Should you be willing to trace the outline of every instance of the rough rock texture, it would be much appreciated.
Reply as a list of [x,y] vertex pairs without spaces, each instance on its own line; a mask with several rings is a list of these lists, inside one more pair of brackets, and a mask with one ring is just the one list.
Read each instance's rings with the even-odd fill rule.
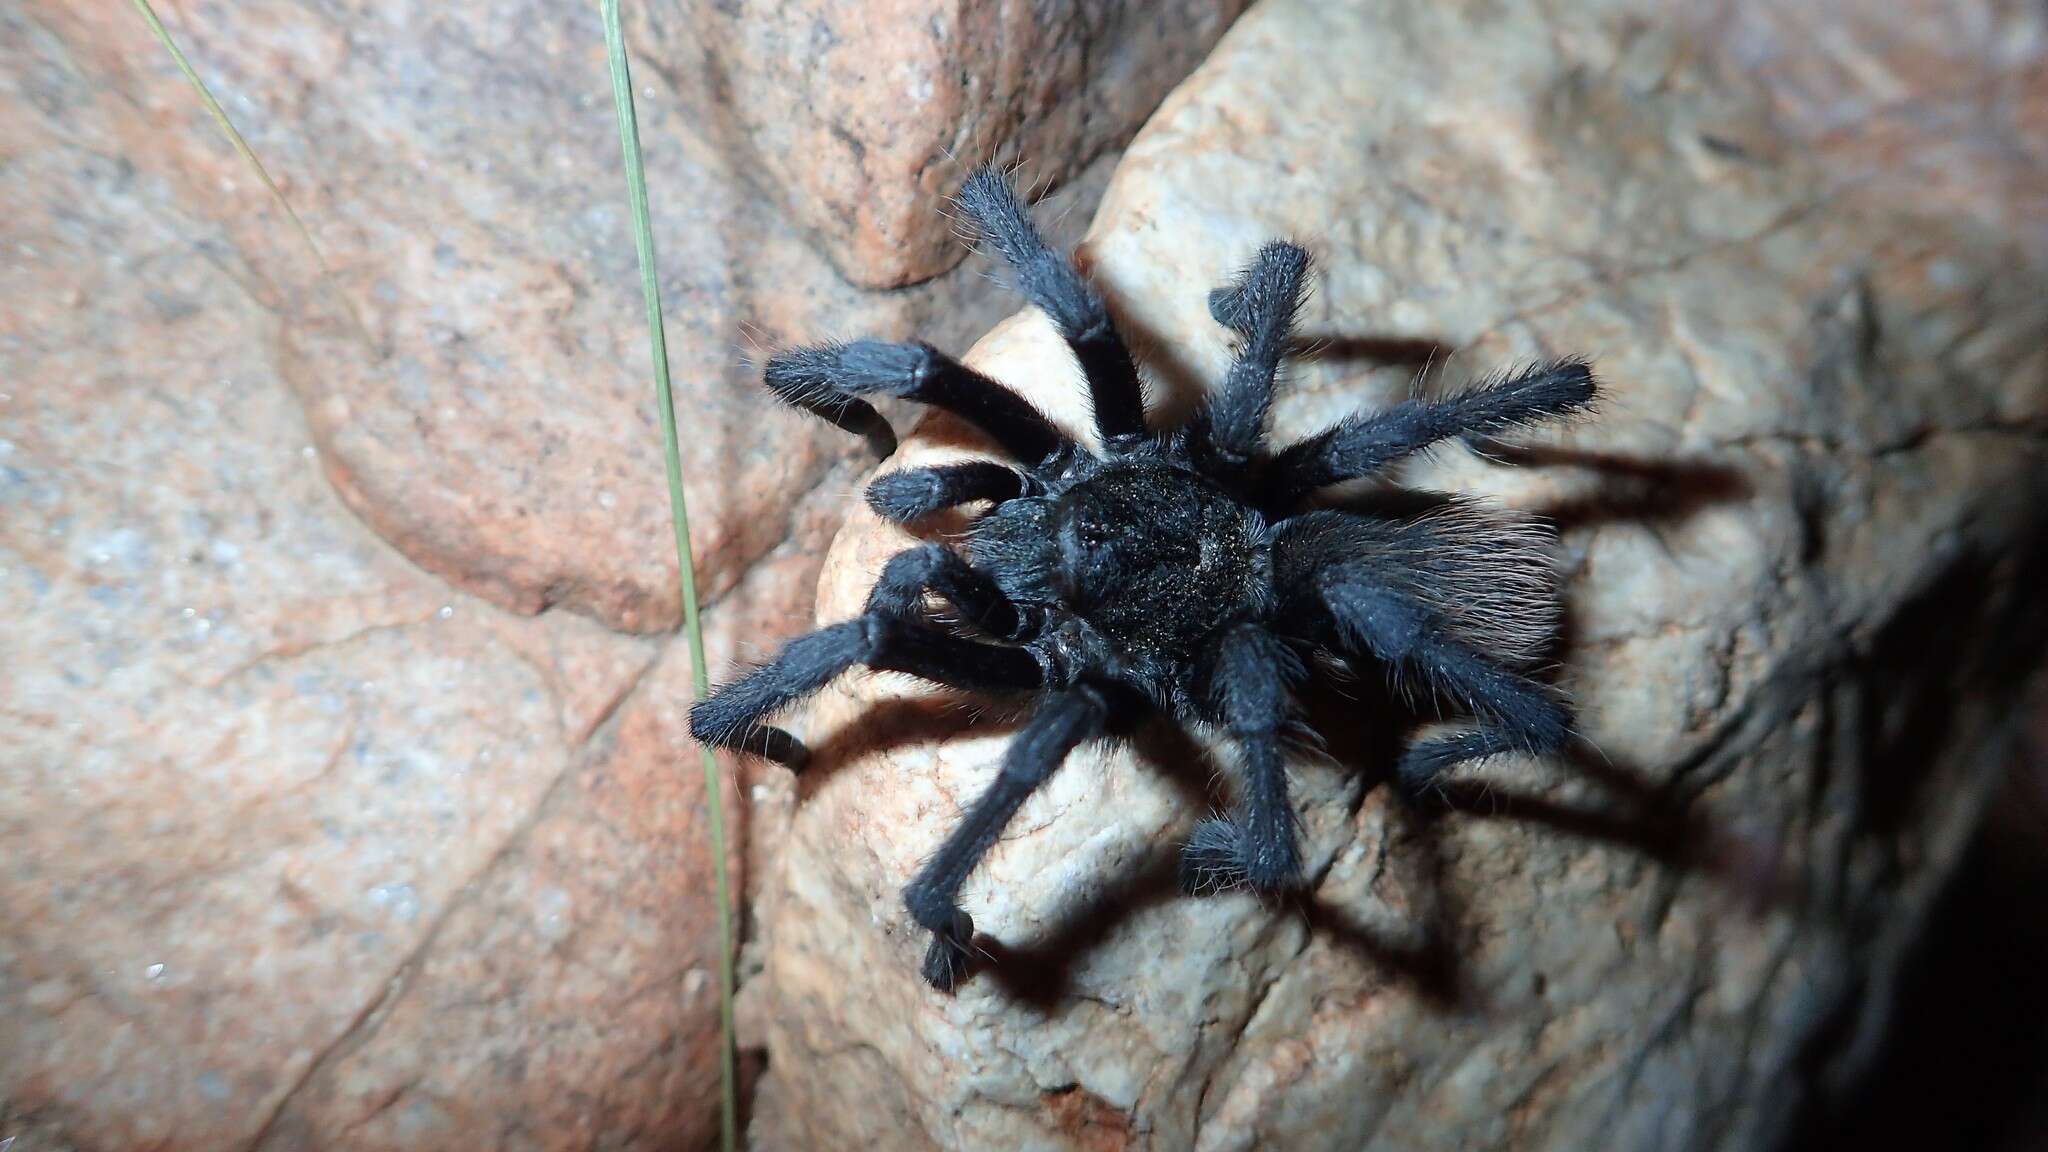
[[[1323,275],[1304,324],[1321,351],[1296,371],[1276,423],[1296,435],[1350,410],[1538,354],[1591,353],[1610,391],[1597,421],[1478,454],[1451,447],[1406,469],[1407,483],[1491,496],[1550,514],[1564,529],[1570,619],[1560,658],[1597,752],[1550,764],[1508,758],[1461,773],[1437,810],[1391,796],[1368,708],[1322,701],[1333,757],[1295,765],[1314,891],[1296,906],[1178,897],[1169,878],[1177,839],[1211,803],[1203,748],[1169,740],[1075,756],[1026,808],[966,892],[992,964],[949,999],[924,988],[898,891],[991,775],[1008,724],[893,677],[849,677],[797,725],[822,749],[762,906],[766,979],[751,990],[771,1056],[752,1132],[760,1148],[1767,1148],[1801,1105],[1830,1098],[1869,1058],[1898,961],[1972,827],[2008,732],[2016,667],[2038,654],[2048,443],[2048,311],[2019,203],[2041,189],[2039,134],[1952,177],[1986,212],[1876,177],[1867,140],[1817,146],[1809,124],[1782,122],[1756,22],[1688,40],[1634,5],[1265,2],[1246,14],[1126,152],[1092,228],[1086,258],[1151,352],[1163,407],[1179,409],[1228,356],[1202,297],[1270,235],[1304,237],[1320,249]],[[1082,408],[1066,358],[1039,318],[1024,315],[987,337],[972,358],[1075,427]],[[856,517],[833,545],[818,616],[846,619],[903,532]],[[933,420],[891,468],[976,450],[956,424]],[[1843,35],[1832,59],[1865,81],[1884,72],[1870,41]],[[2007,79],[2039,108],[2040,69]],[[2037,48],[2039,15],[2007,17]]]
[[[698,762],[680,727],[689,674],[680,646],[638,635],[674,621],[674,565],[600,30],[593,7],[533,5],[473,13],[375,3],[332,6],[158,5],[311,227],[336,275],[329,282],[129,8],[0,3],[0,766],[0,1147],[30,1149],[690,1147],[715,1129],[715,931]],[[800,625],[850,481],[849,448],[827,430],[764,405],[743,359],[751,345],[863,330],[981,331],[1011,306],[974,275],[888,295],[851,289],[728,166],[695,119],[708,101],[666,30],[639,26],[644,117],[706,582],[714,659],[747,657]],[[788,788],[742,778],[743,793],[772,812]]]
[[1094,157],[1126,140],[1176,82],[1201,60],[1247,0],[1057,0],[1024,4],[1003,0],[701,0],[686,7],[715,48],[705,56],[758,181],[810,230],[849,280],[879,288],[926,280],[957,262],[961,253],[942,208],[968,170],[986,159],[1022,160],[1032,181],[1062,183]]
[[478,1147],[478,1131],[547,1131],[551,1147],[638,1132],[702,1133],[714,1018],[705,982],[717,955],[699,810],[703,794],[673,723],[684,682],[655,646],[566,613],[517,618],[426,576],[362,528],[328,491],[305,419],[279,376],[281,323],[240,285],[255,273],[164,180],[124,152],[132,109],[40,85],[71,66],[43,29],[11,18],[6,76],[23,79],[47,117],[8,116],[6,316],[0,342],[0,616],[0,842],[0,1099],[29,1146]]
[[[559,604],[638,633],[671,629],[680,617],[664,489],[642,481],[661,470],[632,247],[616,242],[627,223],[597,14],[577,6],[410,9],[376,0],[316,10],[281,2],[168,8],[173,26],[308,223],[337,275],[328,284],[128,9],[38,4],[14,18],[50,61],[25,72],[24,96],[55,114],[115,102],[130,113],[110,124],[109,155],[168,168],[220,218],[219,243],[249,254],[248,290],[288,318],[281,367],[302,401],[327,474],[353,512],[415,562],[470,593],[524,614]],[[795,9],[701,20],[659,5],[634,6],[637,83],[676,378],[683,382],[701,584],[714,596],[792,532],[788,504],[851,454],[842,438],[789,412],[763,415],[752,355],[798,338],[868,333],[965,341],[1002,314],[984,282],[964,276],[902,292],[866,293],[843,280],[800,224],[757,186],[771,180],[714,83],[720,69],[772,72],[748,52],[780,50],[759,32]],[[1160,41],[1143,22],[1075,17],[1070,34],[1099,49],[1089,60],[1144,72],[1151,87],[1095,86],[1055,108],[1030,84],[926,109],[924,130],[950,140],[949,115],[975,117],[955,145],[966,156],[1002,126],[1043,122],[1030,136],[1064,177],[1123,136],[1198,55],[1179,41]],[[791,200],[866,195],[880,170],[812,173]],[[1017,46],[980,45],[973,63],[1004,76],[1018,72]],[[848,116],[875,101],[900,110],[896,94],[859,89],[833,99]],[[941,5],[902,4],[897,20],[921,22]],[[789,131],[814,120],[790,109]]]

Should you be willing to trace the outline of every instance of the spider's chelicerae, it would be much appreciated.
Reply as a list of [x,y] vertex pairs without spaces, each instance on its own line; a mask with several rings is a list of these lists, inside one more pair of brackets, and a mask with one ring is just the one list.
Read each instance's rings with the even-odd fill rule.
[[[1037,693],[1042,699],[1006,752],[994,781],[903,892],[911,917],[932,935],[922,975],[946,991],[964,975],[973,928],[957,901],[962,885],[1030,794],[1084,741],[1127,733],[1148,712],[1221,727],[1235,745],[1242,772],[1231,814],[1199,822],[1182,854],[1182,881],[1192,893],[1237,886],[1279,891],[1299,882],[1302,869],[1282,744],[1296,718],[1292,697],[1311,657],[1382,664],[1398,682],[1455,704],[1475,722],[1466,732],[1418,742],[1401,757],[1397,778],[1414,789],[1459,763],[1511,751],[1544,754],[1568,740],[1571,722],[1558,697],[1527,674],[1560,614],[1546,534],[1529,518],[1471,501],[1445,500],[1424,514],[1382,515],[1303,507],[1310,496],[1450,437],[1491,434],[1586,408],[1596,387],[1583,360],[1545,363],[1437,402],[1413,400],[1355,416],[1276,452],[1264,444],[1269,405],[1310,267],[1301,247],[1270,242],[1233,281],[1209,294],[1209,310],[1241,343],[1220,389],[1185,428],[1148,431],[1136,367],[1099,294],[1071,263],[1046,245],[1001,174],[985,168],[965,181],[957,205],[982,240],[1008,261],[1020,292],[1047,315],[1078,359],[1091,395],[1101,453],[1079,446],[1013,391],[924,344],[862,341],[798,349],[770,360],[765,383],[781,399],[893,452],[894,434],[861,394],[904,397],[955,412],[986,432],[1011,458],[894,472],[872,482],[866,499],[883,517],[902,524],[973,501],[993,505],[968,532],[965,557],[934,542],[897,554],[885,567],[860,617],[812,632],[693,708],[690,725],[698,740],[801,766],[804,745],[762,719],[812,694],[857,664],[973,691]],[[930,594],[950,604],[960,624],[948,627],[925,610]]]

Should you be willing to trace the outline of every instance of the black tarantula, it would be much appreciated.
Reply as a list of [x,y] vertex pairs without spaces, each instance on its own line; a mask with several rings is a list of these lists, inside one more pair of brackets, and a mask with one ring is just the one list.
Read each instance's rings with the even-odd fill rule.
[[[1302,869],[1282,750],[1309,657],[1373,663],[1471,714],[1471,730],[1418,743],[1403,754],[1396,777],[1412,790],[1456,764],[1511,751],[1545,754],[1566,742],[1572,726],[1562,702],[1526,672],[1559,617],[1559,597],[1542,530],[1514,513],[1454,499],[1416,516],[1303,509],[1307,497],[1447,438],[1490,434],[1587,408],[1596,390],[1587,363],[1573,358],[1536,366],[1438,402],[1412,400],[1350,418],[1275,453],[1263,444],[1273,387],[1309,273],[1308,254],[1290,243],[1268,243],[1233,281],[1209,294],[1209,312],[1241,342],[1221,388],[1185,428],[1148,431],[1135,362],[1091,283],[1042,239],[1002,174],[983,168],[964,182],[957,204],[982,241],[1008,261],[1020,292],[1049,317],[1078,360],[1091,394],[1100,455],[1073,442],[1016,393],[925,344],[864,341],[803,348],[772,358],[764,382],[781,400],[867,438],[883,457],[895,450],[893,431],[861,394],[903,397],[949,410],[985,431],[1015,463],[977,462],[895,472],[873,481],[865,495],[878,514],[901,524],[971,501],[993,503],[967,535],[966,557],[932,542],[898,554],[886,565],[860,617],[814,631],[692,708],[691,729],[698,740],[800,766],[807,751],[791,734],[760,722],[859,664],[966,690],[1037,693],[1043,698],[1004,756],[996,778],[903,893],[909,914],[933,935],[921,971],[934,987],[950,991],[965,972],[974,926],[957,901],[962,885],[1030,794],[1085,740],[1126,733],[1148,712],[1222,727],[1234,742],[1242,768],[1241,795],[1230,815],[1199,822],[1182,854],[1182,884],[1193,893],[1240,885],[1273,892],[1298,883]],[[928,594],[949,603],[967,629],[943,626],[923,608]]]

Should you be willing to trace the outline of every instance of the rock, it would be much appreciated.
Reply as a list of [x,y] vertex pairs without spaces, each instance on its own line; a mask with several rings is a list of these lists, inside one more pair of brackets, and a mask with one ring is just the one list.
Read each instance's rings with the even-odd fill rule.
[[[32,75],[35,101],[81,115],[117,99],[142,113],[104,117],[117,156],[164,178],[198,217],[220,221],[211,245],[236,249],[253,267],[243,286],[285,317],[283,371],[302,401],[328,477],[353,512],[413,561],[465,591],[521,614],[561,605],[634,633],[672,630],[680,614],[665,489],[645,481],[663,468],[601,31],[594,8],[440,10],[416,20],[374,0],[342,10],[280,4],[173,12],[171,24],[311,228],[334,275],[322,274],[131,11],[33,4],[17,19],[50,49]],[[832,429],[766,403],[753,359],[790,341],[859,333],[966,343],[1009,307],[974,276],[883,294],[848,285],[729,153],[704,53],[738,67],[731,53],[659,22],[632,28],[637,86],[682,434],[690,473],[700,585],[714,598],[790,534],[793,503],[860,450]],[[1111,137],[1061,144],[1057,126],[1098,123],[1077,101],[1067,112],[1033,104],[1044,148],[1070,176]],[[1061,200],[1090,199],[1098,185],[1080,179]]]
[[[205,122],[187,124],[190,96],[151,69],[140,104],[130,65],[163,57],[127,13],[0,13],[3,71],[21,94],[0,119],[8,242],[0,290],[0,626],[0,1139],[15,1152],[64,1148],[694,1147],[716,1129],[717,943],[701,773],[679,725],[689,688],[685,652],[561,611],[519,616],[442,583],[366,529],[328,486],[314,431],[286,378],[297,321],[339,323],[264,276],[277,251],[214,212],[268,212]],[[806,582],[779,546],[753,572],[789,585]],[[789,520],[815,538],[819,509],[790,496]],[[768,611],[774,592],[742,583],[750,612]],[[373,376],[355,348],[337,375]],[[266,218],[278,248],[295,245],[284,221]],[[104,43],[74,22],[106,17]],[[738,643],[714,621],[715,651]]]
[[1021,161],[1034,184],[1062,184],[1095,157],[1122,144],[1243,10],[1246,0],[1187,0],[1142,4],[1076,0],[1020,5],[988,0],[952,3],[911,0],[857,4],[836,0],[719,0],[685,6],[713,47],[704,56],[723,116],[714,131],[731,133],[751,177],[812,234],[848,280],[870,287],[895,287],[927,279],[955,265],[962,252],[942,209],[969,169],[989,159]]
[[[1888,987],[1975,823],[2010,732],[2019,669],[2038,656],[2048,396],[2039,259],[2016,210],[2042,137],[1953,178],[1996,210],[1971,214],[1847,178],[1861,159],[1772,120],[1774,81],[1739,38],[1688,43],[1645,7],[1361,5],[1265,0],[1161,109],[1120,161],[1083,255],[1150,356],[1161,409],[1182,411],[1229,355],[1203,299],[1268,236],[1304,237],[1320,251],[1321,282],[1303,317],[1309,344],[1275,416],[1286,439],[1350,411],[1539,355],[1592,354],[1608,389],[1598,419],[1477,453],[1450,447],[1400,473],[1407,484],[1484,495],[1549,514],[1563,530],[1570,617],[1561,656],[1593,752],[1556,763],[1507,758],[1464,771],[1435,806],[1397,800],[1355,704],[1319,710],[1334,755],[1293,766],[1314,890],[1295,906],[1177,895],[1170,876],[1178,840],[1208,807],[1201,743],[1077,753],[1016,819],[965,894],[990,959],[952,998],[926,989],[899,891],[990,777],[1010,723],[893,676],[846,677],[794,724],[819,751],[759,908],[764,976],[748,991],[770,1056],[751,1137],[758,1148],[1763,1148],[1851,1082],[1880,1039]],[[1026,314],[996,329],[970,358],[1075,428],[1084,410],[1070,364],[1041,319]],[[857,512],[833,545],[819,591],[820,620],[852,617],[883,561],[912,537]],[[890,468],[983,451],[954,421],[931,419]]]
[[[413,16],[386,5],[162,10],[312,230],[329,273],[224,141],[132,11],[32,4],[0,11],[0,60],[12,95],[0,117],[8,255],[0,279],[0,590],[0,796],[0,1144],[19,1152],[67,1147],[696,1147],[715,1129],[717,940],[698,760],[682,734],[689,661],[672,639],[634,636],[675,624],[674,561],[600,31],[588,8]],[[697,531],[712,657],[726,664],[800,629],[855,474],[870,464],[836,432],[764,402],[744,350],[861,331],[974,334],[1012,306],[977,275],[887,294],[852,289],[696,129],[711,98],[666,27],[639,25],[639,69]],[[736,885],[775,840],[746,833],[791,805],[785,775],[744,768],[730,802]],[[1063,189],[1053,213],[1099,196],[1106,164]]]

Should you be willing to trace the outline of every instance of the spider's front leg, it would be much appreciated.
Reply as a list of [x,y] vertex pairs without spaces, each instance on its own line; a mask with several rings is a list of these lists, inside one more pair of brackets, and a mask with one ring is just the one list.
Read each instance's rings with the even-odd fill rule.
[[920,619],[920,603],[927,590],[939,593],[981,629],[1002,638],[1020,638],[1036,625],[1035,617],[1009,601],[991,579],[935,543],[894,556],[874,588],[862,617],[827,627],[790,642],[774,660],[725,685],[690,710],[691,735],[703,743],[753,753],[798,769],[807,757],[806,747],[787,731],[760,723],[763,718],[810,696],[855,665],[904,673],[952,687],[993,692],[1041,688],[1045,676],[1039,661],[1025,649],[998,646],[959,637]]
[[1281,733],[1292,711],[1290,689],[1306,672],[1293,651],[1261,626],[1247,624],[1227,632],[1216,651],[1207,676],[1211,697],[1241,754],[1245,792],[1231,817],[1200,821],[1183,852],[1180,873],[1183,890],[1203,895],[1247,885],[1265,892],[1291,888],[1302,879],[1297,821],[1290,802]]
[[1147,438],[1143,395],[1134,361],[1099,292],[1072,263],[1047,245],[1002,173],[987,167],[970,174],[960,189],[957,205],[980,238],[1002,256],[1012,269],[1019,290],[1048,317],[1074,353],[1088,383],[1098,432],[1112,451],[1141,443]]
[[902,893],[911,918],[933,934],[922,968],[923,978],[940,991],[952,991],[966,971],[973,932],[972,919],[958,906],[959,890],[1028,797],[1049,778],[1076,746],[1102,733],[1110,710],[1102,692],[1083,682],[1046,701],[1009,746],[995,780],[970,808],[965,817]]
[[1276,241],[1262,246],[1254,261],[1225,286],[1210,294],[1211,315],[1244,338],[1219,391],[1197,418],[1197,431],[1219,467],[1234,472],[1243,470],[1264,438],[1277,372],[1290,344],[1293,327],[1307,284],[1310,262],[1307,252],[1295,244]]
[[926,344],[863,340],[797,348],[773,356],[764,372],[764,384],[784,402],[867,438],[878,456],[887,457],[897,448],[893,432],[875,409],[860,397],[879,394],[913,400],[952,412],[980,428],[1008,452],[1026,463],[1037,463],[1070,443],[1036,408],[1008,388]]

